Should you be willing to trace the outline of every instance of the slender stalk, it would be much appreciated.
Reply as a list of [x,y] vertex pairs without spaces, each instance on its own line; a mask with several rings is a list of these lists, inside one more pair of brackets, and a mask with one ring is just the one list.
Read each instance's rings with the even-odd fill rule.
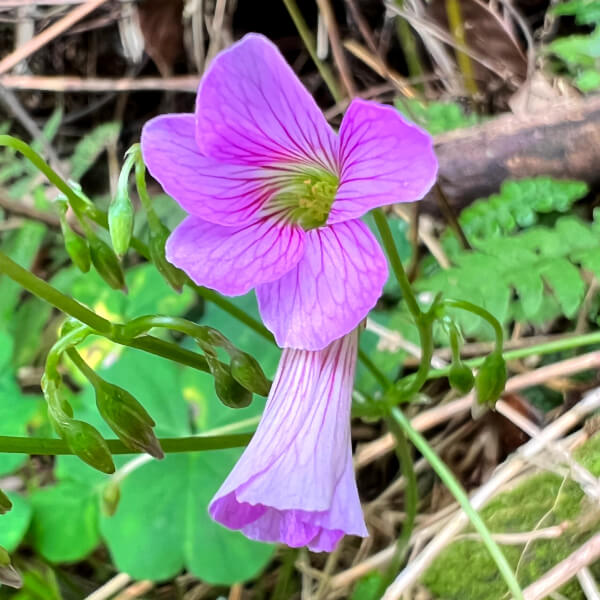
[[512,569],[502,551],[491,535],[479,513],[473,508],[465,491],[449,469],[431,447],[423,436],[417,431],[413,427],[402,411],[397,408],[392,408],[391,415],[397,424],[429,463],[460,505],[474,527],[480,535],[481,539],[497,566],[515,600],[523,600],[523,594]]
[[477,315],[489,323],[494,329],[496,340],[496,350],[502,351],[504,334],[501,324],[489,311],[477,305],[465,300],[448,299],[444,299],[441,305],[463,310]]
[[394,241],[389,225],[385,216],[380,208],[376,208],[372,212],[374,219],[382,240],[387,256],[400,287],[405,301],[415,321],[419,320],[423,314],[419,306],[403,266]]
[[393,418],[387,418],[388,426],[396,441],[396,452],[406,484],[404,496],[404,502],[405,518],[402,525],[401,533],[396,543],[396,549],[393,557],[384,575],[380,588],[381,594],[394,579],[406,558],[410,540],[414,528],[418,506],[418,491],[416,474],[408,440],[404,431]]
[[175,344],[150,336],[143,336],[132,339],[125,339],[119,335],[117,326],[87,308],[75,300],[63,294],[13,261],[5,253],[0,252],[0,273],[3,273],[33,294],[68,315],[87,325],[97,333],[117,343],[137,348],[162,357],[209,373],[207,362],[203,356],[180,347]]
[[360,360],[367,369],[382,387],[383,389],[387,389],[389,387],[390,383],[387,378],[379,368],[375,364],[364,351],[359,348],[358,352],[358,356]]
[[[253,433],[244,433],[214,436],[192,436],[176,438],[163,438],[158,440],[165,453],[178,453],[203,451],[242,447],[246,446],[252,437]],[[73,453],[63,440],[50,438],[34,438],[7,436],[0,436],[0,453],[40,455],[72,455]],[[110,452],[115,455],[130,454],[139,454],[127,447],[119,440],[112,439],[107,441]]]
[[[600,344],[600,331],[590,333],[577,336],[567,337],[561,340],[557,340],[524,348],[517,349],[503,352],[503,356],[506,361],[519,359],[534,355],[541,355],[570,350],[585,346]],[[441,369],[431,370],[428,375],[428,379],[433,379],[447,376],[450,367]],[[476,368],[481,365],[485,357],[472,358],[463,362],[470,367]]]
[[[450,30],[459,47],[463,47],[467,46],[461,8],[458,0],[446,0],[445,5]],[[473,66],[470,57],[460,49],[456,48],[455,53],[458,65],[463,76],[466,88],[471,96],[475,96],[478,92],[478,88],[474,76]]]
[[297,5],[295,0],[283,0],[285,5],[304,44],[336,103],[342,99],[333,74],[329,67],[319,59],[316,53],[316,43],[313,35]]

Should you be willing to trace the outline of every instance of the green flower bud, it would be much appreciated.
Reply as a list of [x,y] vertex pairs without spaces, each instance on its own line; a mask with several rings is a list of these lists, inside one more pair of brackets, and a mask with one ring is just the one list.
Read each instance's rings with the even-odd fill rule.
[[505,361],[500,351],[496,350],[487,356],[480,368],[475,379],[475,384],[478,403],[493,407],[503,391],[507,380],[507,371]]
[[85,273],[89,271],[91,262],[90,259],[90,250],[86,241],[72,230],[67,220],[64,211],[60,216],[60,223],[64,241],[65,248],[74,265],[81,271]]
[[115,433],[127,447],[133,450],[145,452],[158,459],[164,458],[164,454],[153,431],[154,421],[140,403],[128,392],[122,388],[105,382],[95,385],[97,407],[102,417]]
[[470,392],[474,385],[475,379],[471,369],[461,361],[457,361],[451,365],[448,377],[449,382],[452,388],[463,394]]
[[243,352],[236,352],[232,357],[230,361],[230,370],[231,374],[236,381],[249,391],[264,397],[268,396],[270,388],[270,383],[264,374],[259,364],[253,356]]
[[96,236],[92,235],[88,239],[92,263],[93,263],[97,271],[106,282],[114,289],[126,290],[124,275],[117,257],[111,248],[106,243]]
[[0,515],[1,515],[5,514],[11,510],[12,506],[13,506],[11,501],[1,489],[0,492]]
[[149,244],[150,258],[159,272],[174,290],[180,292],[186,280],[185,274],[167,261],[165,254],[165,245],[170,232],[164,225],[160,224],[157,228],[151,227],[149,231]]
[[10,556],[6,550],[6,549],[0,546],[0,584],[15,588],[21,588],[23,583],[21,576],[12,566]]
[[128,249],[133,232],[134,210],[129,196],[128,187],[128,177],[131,166],[126,163],[120,175],[116,195],[109,206],[108,217],[109,230],[114,251],[120,257],[124,255]]
[[102,509],[105,515],[111,517],[116,513],[120,499],[120,488],[119,483],[111,479],[105,486],[102,493],[101,504],[102,502]]
[[210,370],[214,378],[215,392],[222,403],[231,408],[244,408],[250,405],[252,398],[252,393],[243,387],[233,378],[231,373],[227,367],[221,363],[213,355],[205,354],[206,358],[208,362]]
[[102,472],[110,474],[114,472],[115,468],[112,457],[106,442],[99,432],[92,426],[82,421],[72,419],[57,421],[61,437],[65,440],[72,452],[89,465]]

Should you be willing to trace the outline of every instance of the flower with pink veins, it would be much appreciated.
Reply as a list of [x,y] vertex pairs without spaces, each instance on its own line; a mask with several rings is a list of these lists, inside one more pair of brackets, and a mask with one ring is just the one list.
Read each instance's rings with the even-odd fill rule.
[[355,328],[377,302],[387,278],[387,263],[378,242],[359,218],[373,208],[393,203],[419,200],[431,187],[436,177],[437,165],[429,135],[404,120],[394,108],[359,99],[352,100],[337,135],[273,43],[261,35],[249,34],[214,59],[199,85],[195,114],[162,115],[148,122],[143,129],[141,142],[144,159],[151,173],[189,215],[168,238],[167,259],[187,273],[194,282],[230,296],[241,295],[255,287],[261,316],[281,347],[320,350]]
[[209,512],[214,519],[229,528],[241,530],[246,536],[259,541],[284,543],[293,547],[307,546],[314,551],[332,551],[344,534],[366,537],[367,533],[356,486],[353,469],[349,417],[356,359],[358,330],[355,330],[322,350],[316,351],[284,349],[263,416],[255,434],[238,462],[211,502]]

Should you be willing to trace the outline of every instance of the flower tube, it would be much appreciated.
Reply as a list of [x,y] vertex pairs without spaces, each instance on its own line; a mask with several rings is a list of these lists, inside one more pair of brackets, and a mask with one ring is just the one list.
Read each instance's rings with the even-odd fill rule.
[[357,351],[358,330],[355,330],[320,351],[284,349],[263,416],[255,434],[238,462],[211,502],[209,512],[214,519],[229,528],[240,530],[249,538],[267,542],[280,542],[293,547],[307,546],[314,551],[332,551],[344,534],[367,536],[354,475],[351,446],[350,412]]

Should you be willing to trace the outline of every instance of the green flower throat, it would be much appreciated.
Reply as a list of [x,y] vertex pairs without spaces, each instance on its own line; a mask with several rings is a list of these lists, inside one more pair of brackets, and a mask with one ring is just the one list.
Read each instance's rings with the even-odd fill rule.
[[306,231],[324,226],[327,221],[338,187],[339,181],[335,175],[323,170],[313,169],[303,171],[286,178],[284,187],[273,197],[269,203],[274,212],[284,212],[289,221],[300,226]]

